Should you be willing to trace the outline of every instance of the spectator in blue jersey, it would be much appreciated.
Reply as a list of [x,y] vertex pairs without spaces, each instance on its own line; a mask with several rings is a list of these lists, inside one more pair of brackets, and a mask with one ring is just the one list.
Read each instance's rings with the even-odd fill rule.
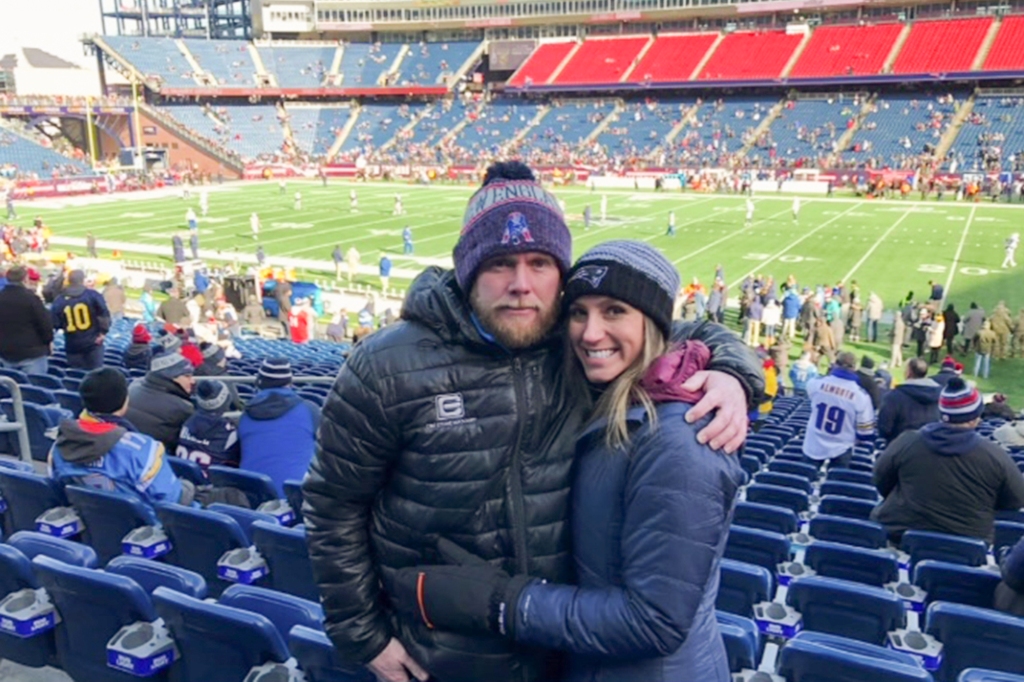
[[84,377],[79,389],[85,410],[77,420],[65,420],[59,425],[56,441],[51,451],[49,464],[52,477],[63,484],[72,484],[136,496],[147,503],[170,502],[191,505],[196,491],[191,483],[176,476],[167,462],[163,445],[158,441],[137,431],[125,418],[128,408],[128,388],[124,374],[113,368],[103,368],[92,371]]
[[230,390],[226,384],[217,380],[199,381],[195,393],[197,411],[182,425],[176,455],[196,463],[205,471],[212,465],[227,466],[237,468],[240,462],[240,446],[237,427],[233,420],[225,416],[232,397]]
[[828,460],[830,466],[844,467],[850,460],[856,443],[873,443],[875,432],[875,414],[870,395],[859,385],[856,371],[857,359],[853,353],[843,352],[838,354],[835,365],[826,376],[816,378],[807,382],[807,392],[812,408],[802,449],[804,455],[816,465]]
[[52,308],[54,328],[64,330],[67,365],[72,368],[93,369],[100,367],[103,361],[103,342],[111,324],[111,319],[104,297],[97,292],[85,286],[85,273],[80,270],[73,270],[68,277],[68,286],[56,299]]
[[403,230],[402,234],[403,242],[403,253],[407,255],[413,254],[414,248],[411,227],[407,226]]
[[146,283],[143,288],[140,298],[140,303],[142,307],[142,320],[144,324],[149,325],[157,321],[156,313],[158,307],[152,295],[152,284]]
[[390,259],[387,255],[382,253],[379,263],[379,273],[382,291],[386,292],[389,282],[392,267],[392,263]]
[[796,324],[799,317],[803,303],[800,297],[796,292],[794,288],[790,288],[786,293],[782,301],[782,328],[781,335],[787,337],[791,341],[795,338],[796,330]]
[[807,384],[810,380],[820,376],[817,366],[812,362],[811,357],[813,350],[805,347],[804,351],[799,358],[790,369],[789,376],[793,386],[794,394],[801,396],[807,395]]
[[268,358],[261,363],[257,378],[257,393],[248,403],[239,422],[239,436],[242,448],[240,469],[266,474],[272,479],[279,494],[283,497],[283,482],[289,479],[303,480],[314,452],[316,434],[320,419],[319,409],[299,397],[292,386],[293,375],[289,361],[284,358]]
[[149,371],[153,353],[151,345],[152,338],[150,333],[146,326],[140,323],[133,328],[132,337],[132,342],[125,350],[123,357],[123,363],[126,368],[131,369],[140,369],[147,372]]

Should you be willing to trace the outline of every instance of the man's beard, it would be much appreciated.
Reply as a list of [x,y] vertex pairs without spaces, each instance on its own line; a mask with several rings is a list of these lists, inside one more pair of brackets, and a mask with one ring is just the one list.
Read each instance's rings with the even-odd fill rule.
[[533,346],[543,339],[554,327],[558,320],[559,315],[558,306],[552,306],[548,309],[538,308],[538,315],[533,324],[526,326],[509,322],[501,318],[497,309],[482,309],[474,295],[470,302],[484,329],[495,337],[500,344],[509,349],[523,349]]

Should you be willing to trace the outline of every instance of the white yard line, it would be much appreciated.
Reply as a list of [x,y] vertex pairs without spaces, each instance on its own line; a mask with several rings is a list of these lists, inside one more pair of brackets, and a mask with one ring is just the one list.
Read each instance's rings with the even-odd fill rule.
[[856,264],[850,270],[841,281],[845,282],[849,281],[856,272],[874,252],[888,237],[912,212],[908,210],[879,238]]
[[962,253],[970,227],[974,219],[977,206],[973,206],[967,220],[956,252],[948,274],[944,289],[944,295],[942,304],[944,304],[949,295],[951,285],[955,275]]
[[733,238],[759,225],[777,217],[789,213],[790,209],[784,209],[765,218],[754,222],[750,225],[730,233],[700,248],[690,252],[683,256],[673,261],[674,266],[681,263],[723,242]]

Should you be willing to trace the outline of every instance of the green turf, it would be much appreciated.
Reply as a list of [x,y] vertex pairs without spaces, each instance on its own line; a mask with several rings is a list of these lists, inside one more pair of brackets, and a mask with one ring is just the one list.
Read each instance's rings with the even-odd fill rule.
[[[723,264],[728,282],[734,289],[746,274],[769,273],[781,282],[792,273],[802,286],[856,279],[865,297],[876,290],[890,309],[910,290],[925,299],[930,278],[947,285],[948,298],[962,312],[972,300],[989,310],[1001,299],[1015,311],[1024,304],[1024,249],[1017,269],[1001,271],[1004,238],[1021,227],[1024,206],[932,202],[804,198],[798,225],[790,216],[791,197],[756,195],[754,224],[744,227],[744,198],[734,196],[622,191],[608,191],[608,218],[600,220],[600,192],[555,188],[555,193],[566,202],[577,255],[596,243],[615,238],[645,239],[660,248],[675,262],[685,282],[694,276],[709,284],[716,263]],[[334,244],[357,246],[365,264],[375,264],[383,250],[389,253],[396,267],[417,270],[429,264],[448,263],[471,188],[449,186],[425,187],[400,184],[357,184],[334,181],[324,189],[318,182],[289,181],[286,195],[280,195],[276,181],[210,188],[210,218],[200,218],[201,249],[218,249],[227,260],[236,252],[252,254],[256,248],[249,231],[249,213],[258,211],[263,224],[259,240],[271,261],[284,256],[329,261]],[[83,236],[92,231],[102,252],[105,239],[162,247],[163,256],[141,255],[140,259],[169,261],[171,232],[185,230],[184,213],[189,204],[198,212],[198,191],[188,201],[177,198],[143,199],[133,196],[94,205],[45,209],[23,205],[21,224],[29,224],[32,215],[42,214],[57,236]],[[1019,361],[997,364],[1001,380],[981,384],[984,389],[1008,391],[1024,400],[1024,372]],[[403,256],[401,230],[407,224],[414,230],[415,256]],[[675,211],[678,237],[665,237],[669,211]],[[407,215],[392,216],[394,194],[401,193]],[[583,230],[582,212],[590,204],[595,218],[590,230]],[[349,211],[349,190],[356,186],[360,212]],[[303,194],[303,211],[293,210],[293,195],[298,189]],[[364,276],[362,282],[376,284],[376,277]],[[326,272],[310,276],[330,280]]]

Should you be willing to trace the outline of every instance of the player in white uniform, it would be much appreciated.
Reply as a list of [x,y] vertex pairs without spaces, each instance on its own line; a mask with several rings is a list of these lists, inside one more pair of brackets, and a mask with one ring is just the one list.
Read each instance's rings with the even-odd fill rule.
[[250,226],[253,240],[258,240],[260,227],[260,219],[257,213],[253,212],[250,217]]
[[608,200],[606,194],[601,196],[600,210],[601,220],[605,221],[607,217]]
[[670,211],[668,218],[668,227],[667,231],[666,236],[675,237],[676,235],[676,217],[674,211]]
[[1020,242],[1019,233],[1014,232],[1005,241],[1005,256],[1001,268],[1016,267],[1015,256],[1015,252]]
[[815,461],[830,461],[830,466],[844,466],[852,456],[854,445],[858,442],[872,444],[875,436],[875,414],[870,396],[857,382],[856,367],[856,356],[848,351],[838,355],[835,365],[828,375],[811,379],[806,386],[811,409],[802,450],[805,457]]
[[754,202],[750,198],[746,198],[746,211],[745,226],[748,227],[752,225],[754,213]]
[[394,202],[393,215],[397,216],[404,214],[404,209],[401,195],[397,194],[396,193]]
[[563,216],[567,216],[567,207],[566,203],[564,199],[558,199],[558,203]]
[[302,197],[301,192],[297,191],[294,196],[294,210],[299,211],[302,209]]
[[792,207],[792,211],[793,221],[795,224],[799,222],[800,202],[800,196],[795,196],[793,200]]
[[358,212],[358,199],[356,190],[354,188],[350,190],[350,212]]
[[203,189],[200,193],[200,203],[201,215],[205,217],[208,213],[209,203],[209,197],[207,189]]

